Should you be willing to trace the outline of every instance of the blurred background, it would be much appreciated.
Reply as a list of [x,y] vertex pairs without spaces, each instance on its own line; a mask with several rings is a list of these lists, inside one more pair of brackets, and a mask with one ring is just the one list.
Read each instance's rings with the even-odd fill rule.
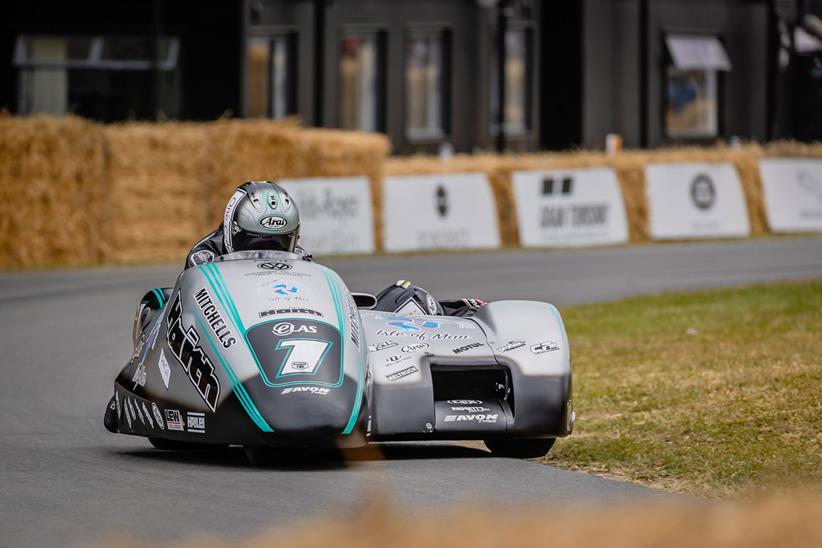
[[617,134],[626,147],[635,148],[740,140],[822,139],[822,0],[117,0],[12,0],[4,5],[5,31],[0,42],[0,108],[15,114],[75,114],[98,121],[140,120],[298,117],[303,125],[385,133],[395,153],[492,150],[529,151],[604,147],[607,134]]

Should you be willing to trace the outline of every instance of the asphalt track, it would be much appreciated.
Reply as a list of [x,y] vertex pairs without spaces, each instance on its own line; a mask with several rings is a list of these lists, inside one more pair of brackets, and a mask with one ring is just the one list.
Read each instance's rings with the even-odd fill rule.
[[[218,454],[167,453],[153,450],[144,439],[105,433],[101,422],[104,406],[111,394],[113,378],[130,352],[130,333],[134,303],[146,288],[173,284],[177,271],[170,267],[140,267],[0,274],[0,546],[77,544],[128,531],[145,539],[166,540],[194,534],[245,535],[269,526],[315,516],[347,514],[373,496],[388,494],[400,508],[435,509],[445,504],[483,502],[498,504],[575,500],[604,501],[643,500],[658,493],[634,485],[509,459],[492,458],[482,451],[453,445],[402,444],[385,447],[382,459],[363,452],[345,466],[322,460],[298,467],[252,468],[237,449]],[[342,274],[352,290],[375,290],[405,277],[443,297],[474,296],[487,299],[522,298],[548,300],[562,306],[672,290],[747,284],[760,281],[822,278],[822,237],[735,242],[659,245],[577,251],[521,252],[338,259],[325,262]]]

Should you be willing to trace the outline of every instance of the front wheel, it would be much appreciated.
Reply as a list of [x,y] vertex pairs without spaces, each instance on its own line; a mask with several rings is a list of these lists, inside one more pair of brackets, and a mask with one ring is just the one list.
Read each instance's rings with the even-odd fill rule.
[[483,441],[487,448],[491,451],[494,456],[525,459],[541,457],[547,454],[555,442],[555,438],[546,438],[544,439],[491,439]]

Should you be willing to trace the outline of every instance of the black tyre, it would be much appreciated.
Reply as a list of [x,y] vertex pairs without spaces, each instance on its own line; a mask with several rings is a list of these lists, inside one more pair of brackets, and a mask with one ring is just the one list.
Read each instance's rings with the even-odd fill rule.
[[195,450],[208,450],[223,449],[227,446],[223,445],[176,441],[153,437],[149,437],[149,442],[156,448],[162,450],[176,451]]
[[491,439],[483,441],[487,448],[491,451],[494,456],[525,459],[541,457],[547,454],[555,442],[555,438],[546,438],[544,439]]

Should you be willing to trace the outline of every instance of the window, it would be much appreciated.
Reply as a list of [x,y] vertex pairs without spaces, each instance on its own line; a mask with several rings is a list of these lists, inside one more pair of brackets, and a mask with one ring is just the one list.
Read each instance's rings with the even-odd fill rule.
[[666,70],[664,95],[665,107],[665,132],[667,137],[676,139],[715,138],[719,133],[719,71],[731,70],[730,61],[720,41],[716,37],[669,35],[666,39],[671,61]]
[[342,40],[339,64],[339,124],[341,128],[351,130],[378,131],[382,129],[383,52],[381,32],[370,32],[368,33],[348,33],[343,36]]
[[296,113],[296,89],[295,36],[291,34],[249,38],[247,42],[246,57],[247,68],[245,113],[247,117],[267,117],[278,119]]
[[427,32],[415,31],[409,36],[406,47],[405,82],[406,108],[406,134],[409,139],[435,139],[443,137],[446,133],[447,77],[448,70],[446,64],[448,56],[446,35],[445,31],[431,31]]
[[[505,87],[504,128],[507,135],[525,134],[531,128],[531,47],[530,32],[526,29],[510,30],[505,34],[506,56],[504,67]],[[499,109],[500,105],[498,84],[499,80],[496,48],[492,49],[491,64],[491,86],[490,93],[491,133],[496,134],[498,130]]]
[[[18,92],[18,114],[46,113],[59,115],[71,112],[102,121],[110,121],[128,118],[154,118],[159,114],[175,118],[179,113],[179,92],[177,62],[179,47],[178,39],[165,37],[155,40],[147,37],[107,36],[19,36],[15,44],[14,64],[20,72]],[[157,82],[147,75],[157,70]]]

